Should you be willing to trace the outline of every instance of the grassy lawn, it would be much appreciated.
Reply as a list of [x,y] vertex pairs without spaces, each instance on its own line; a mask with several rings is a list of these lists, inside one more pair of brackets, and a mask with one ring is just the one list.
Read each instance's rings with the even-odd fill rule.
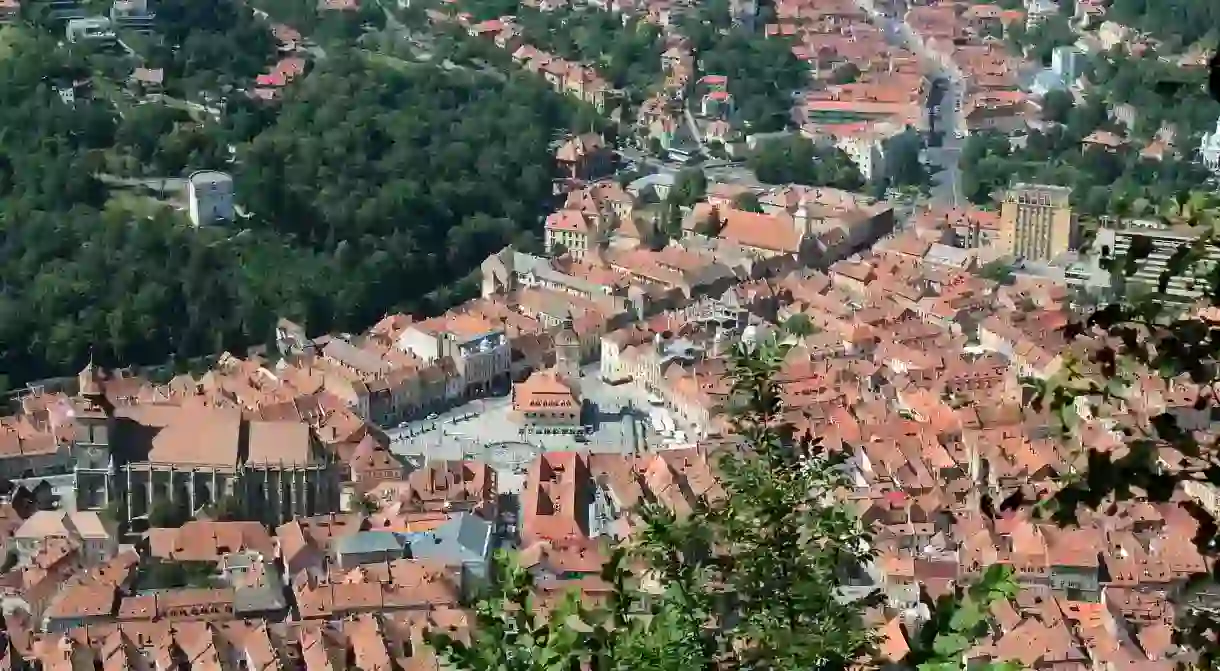
[[160,212],[174,209],[171,204],[146,195],[142,195],[127,189],[117,188],[112,190],[104,208],[108,211],[121,212],[137,219],[150,218]]
[[361,53],[370,63],[386,67],[400,71],[405,71],[419,66],[420,63],[410,61],[383,53],[364,49],[360,49]]

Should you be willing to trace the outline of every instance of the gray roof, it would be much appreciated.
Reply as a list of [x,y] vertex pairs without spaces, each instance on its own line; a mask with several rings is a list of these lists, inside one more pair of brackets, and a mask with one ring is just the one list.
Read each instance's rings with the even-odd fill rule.
[[402,551],[404,544],[403,539],[393,532],[385,531],[364,531],[338,538],[332,541],[336,554],[362,554],[380,552],[389,552]]
[[659,172],[640,177],[627,184],[627,191],[638,193],[649,187],[662,186],[673,186],[676,180],[676,173],[663,173]]
[[924,260],[931,263],[956,267],[964,267],[975,254],[972,250],[953,247],[938,243],[933,243],[925,255]]
[[1044,69],[1034,75],[1029,86],[1030,89],[1035,91],[1047,91],[1059,89],[1066,89],[1067,85],[1056,72],[1050,69]]
[[511,261],[513,268],[516,272],[525,272],[531,270],[536,271],[543,268],[549,268],[549,262],[545,258],[512,250],[512,257]]
[[72,30],[74,27],[79,28],[85,28],[94,27],[105,28],[110,26],[111,22],[107,16],[90,16],[79,18],[71,18],[67,23],[68,30]]
[[411,558],[420,559],[436,559],[451,564],[465,564],[486,562],[491,550],[492,528],[491,523],[474,514],[462,512],[454,515],[445,523],[431,531],[407,534],[407,545]]
[[287,604],[282,587],[279,583],[279,578],[273,574],[274,579],[268,578],[263,584],[256,587],[240,587],[234,590],[234,609],[238,614],[281,611],[286,608]]
[[505,251],[511,253],[511,258],[500,257],[505,265],[509,265],[511,272],[522,275],[531,273],[541,280],[573,288],[591,294],[605,293],[605,287],[582,278],[566,275],[554,269],[548,259],[516,251],[506,247]]
[[188,177],[189,182],[196,185],[201,185],[229,183],[233,181],[229,174],[222,172],[221,171],[198,171],[191,174]]

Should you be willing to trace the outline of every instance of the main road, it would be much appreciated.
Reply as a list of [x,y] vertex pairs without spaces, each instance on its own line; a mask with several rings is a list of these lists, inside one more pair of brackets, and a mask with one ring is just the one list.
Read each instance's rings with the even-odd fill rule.
[[966,88],[965,79],[960,70],[951,60],[929,49],[921,36],[910,26],[904,14],[902,18],[891,17],[877,8],[874,0],[856,0],[858,6],[867,13],[880,27],[923,61],[927,69],[943,89],[943,95],[929,99],[929,129],[941,137],[940,146],[929,146],[927,154],[929,162],[938,168],[933,175],[934,184],[931,193],[933,202],[956,207],[963,203],[960,166],[961,146],[964,136],[964,126],[961,112]]

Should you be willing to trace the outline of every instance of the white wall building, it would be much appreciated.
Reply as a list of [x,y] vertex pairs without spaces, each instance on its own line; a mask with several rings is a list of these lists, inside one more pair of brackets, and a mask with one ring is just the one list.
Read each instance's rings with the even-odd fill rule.
[[232,221],[234,217],[233,186],[232,177],[225,173],[214,171],[198,171],[189,176],[188,183],[189,214],[194,227],[208,225],[221,221]]
[[116,36],[112,28],[110,19],[104,16],[92,16],[81,18],[73,18],[67,22],[65,32],[68,43],[89,42],[104,42],[113,40]]
[[1220,176],[1220,119],[1218,119],[1214,132],[1204,134],[1200,147],[1200,153],[1203,164],[1213,173]]
[[1024,6],[1027,15],[1026,24],[1027,30],[1031,29],[1042,23],[1049,17],[1059,13],[1059,7],[1058,3],[1051,0],[1025,0]]
[[151,32],[155,15],[149,11],[148,0],[114,0],[110,10],[110,20],[115,27],[127,30],[131,30],[143,33]]
[[835,146],[845,152],[857,167],[865,180],[871,180],[874,174],[882,171],[884,166],[884,156],[881,138],[871,133],[860,134],[862,135],[843,136],[836,139]]
[[1062,82],[1069,85],[1076,80],[1080,73],[1080,65],[1083,60],[1083,56],[1079,49],[1072,46],[1061,46],[1053,49],[1052,54],[1051,69]]

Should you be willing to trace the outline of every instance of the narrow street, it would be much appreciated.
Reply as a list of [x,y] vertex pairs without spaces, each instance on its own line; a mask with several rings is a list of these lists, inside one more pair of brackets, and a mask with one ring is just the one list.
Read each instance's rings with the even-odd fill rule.
[[[961,112],[965,91],[965,80],[957,67],[929,50],[921,38],[902,17],[891,18],[879,11],[873,0],[856,0],[857,5],[863,10],[889,35],[893,35],[909,50],[921,59],[935,80],[943,83],[943,93],[938,97],[929,97],[928,119],[929,125],[927,157],[934,170],[931,200],[936,204],[957,207],[966,204],[961,189],[961,174],[960,167],[961,147],[964,141],[964,125]],[[932,146],[931,138],[935,133],[940,135],[940,146]]]

